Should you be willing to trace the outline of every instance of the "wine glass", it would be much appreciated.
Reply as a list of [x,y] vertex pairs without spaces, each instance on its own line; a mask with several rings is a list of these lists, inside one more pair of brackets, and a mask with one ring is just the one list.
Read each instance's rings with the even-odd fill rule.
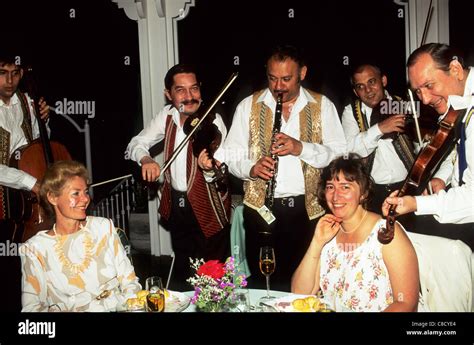
[[147,303],[146,304],[148,311],[153,312],[164,312],[165,306],[165,296],[162,282],[161,277],[153,276],[146,279],[146,288],[149,292],[146,298]]
[[261,298],[260,301],[264,303],[269,301],[275,298],[274,296],[270,296],[270,276],[275,270],[276,265],[274,249],[270,246],[264,246],[260,248],[259,262],[260,270],[266,277],[266,281],[267,295]]

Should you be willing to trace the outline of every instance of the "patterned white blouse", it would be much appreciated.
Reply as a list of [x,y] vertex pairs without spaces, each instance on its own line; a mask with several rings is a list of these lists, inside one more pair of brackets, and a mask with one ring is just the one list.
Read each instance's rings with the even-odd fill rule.
[[351,248],[346,245],[336,243],[336,236],[324,247],[321,254],[320,285],[322,291],[331,308],[337,310],[347,310],[359,312],[371,312],[382,311],[393,302],[393,294],[387,269],[382,256],[382,245],[377,238],[377,232],[379,228],[385,225],[385,219],[380,219],[364,242]]
[[20,250],[22,262],[22,312],[56,311],[115,311],[117,306],[125,301],[141,289],[138,279],[122,245],[113,225],[109,219],[88,216],[85,225],[75,233],[68,235],[48,235],[46,231],[41,231],[25,243]]

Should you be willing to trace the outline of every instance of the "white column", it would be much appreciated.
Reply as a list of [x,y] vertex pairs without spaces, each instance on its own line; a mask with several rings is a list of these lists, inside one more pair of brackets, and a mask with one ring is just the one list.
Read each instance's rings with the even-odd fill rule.
[[[194,0],[113,0],[119,8],[123,8],[128,18],[138,21],[141,84],[142,92],[143,122],[145,126],[150,122],[154,114],[158,113],[165,106],[164,87],[164,77],[169,68],[178,63],[178,52],[177,21],[185,18],[191,8],[196,4]],[[157,211],[159,204],[158,200],[149,201],[149,212],[151,247],[151,255],[170,255],[172,251],[169,233],[158,224],[159,216]],[[159,163],[163,163],[163,158],[160,154],[156,159]]]
[[[408,7],[408,14],[404,20],[408,20],[408,32],[406,44],[407,49],[406,54],[406,59],[416,49],[421,46],[423,34],[427,17],[430,9],[430,0],[409,0]],[[432,5],[433,9],[427,32],[425,43],[440,43],[449,44],[449,0],[433,0]]]

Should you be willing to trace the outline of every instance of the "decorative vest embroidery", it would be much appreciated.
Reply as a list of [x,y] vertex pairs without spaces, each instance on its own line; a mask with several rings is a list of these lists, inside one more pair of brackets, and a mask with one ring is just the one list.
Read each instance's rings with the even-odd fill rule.
[[[26,95],[18,91],[17,90],[16,94],[20,102],[21,107],[23,115],[23,119],[21,127],[28,144],[33,141],[32,126],[32,114],[31,114]],[[0,164],[8,166],[10,161],[10,132],[0,126]],[[0,185],[0,219],[8,219],[7,194],[6,187]]]
[[[414,149],[413,144],[409,138],[406,134],[400,134],[394,139],[392,139],[392,144],[397,154],[407,170],[409,172],[415,160]],[[368,123],[366,115],[362,111],[362,103],[360,99],[356,99],[351,105],[353,112],[354,117],[359,127],[360,132],[366,132],[370,127]],[[375,155],[377,150],[377,147],[369,156],[365,157],[367,163],[368,169],[371,173],[373,167]],[[399,101],[402,99],[398,96],[394,96],[395,99]]]
[[[10,138],[10,133],[6,130],[0,126],[0,164],[5,165],[9,165]],[[0,219],[7,219],[7,208],[6,201],[7,203],[6,196],[6,188],[0,185]]]
[[[273,126],[273,112],[262,102],[256,102],[265,90],[260,90],[253,94],[251,112],[249,121],[250,137],[249,148],[250,158],[255,161],[268,154],[270,150],[272,130]],[[316,101],[308,103],[299,114],[300,130],[300,140],[304,142],[318,143],[322,143],[321,112],[321,103],[322,95],[306,89]],[[317,202],[316,187],[320,177],[320,169],[315,168],[305,162],[301,161],[304,178],[305,188],[305,204],[309,219],[314,219],[324,214],[325,212],[322,206]],[[266,181],[258,177],[256,180],[244,182],[244,204],[252,208],[257,210],[265,204]]]
[[6,130],[4,128],[0,127],[0,164],[4,165],[8,165],[9,163],[10,139],[10,133]]
[[[202,172],[198,166],[197,159],[192,153],[192,143],[188,143],[187,160],[187,182],[188,188],[187,193],[188,199],[204,236],[208,238],[219,232],[222,228],[228,224],[230,215],[231,198],[228,189],[224,194],[218,191],[215,183],[206,183]],[[165,172],[164,183],[162,189],[162,195],[159,210],[160,215],[165,219],[168,220],[171,214],[171,173],[169,169]],[[168,115],[166,122],[164,150],[166,160],[172,155],[174,148],[177,126],[172,120],[172,115]]]
[[33,115],[30,110],[30,108],[28,104],[28,100],[25,94],[22,93],[18,91],[16,93],[20,101],[21,106],[23,115],[23,121],[21,127],[23,131],[28,144],[32,142],[34,140],[32,130],[32,125]]

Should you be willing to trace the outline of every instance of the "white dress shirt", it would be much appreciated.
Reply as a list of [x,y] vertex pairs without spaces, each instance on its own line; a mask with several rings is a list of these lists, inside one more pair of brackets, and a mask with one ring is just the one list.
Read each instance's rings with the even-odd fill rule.
[[[174,149],[176,149],[186,136],[180,122],[180,115],[176,108],[171,105],[166,105],[158,114],[154,116],[150,123],[136,136],[131,139],[126,151],[126,159],[130,159],[140,164],[140,160],[144,157],[150,155],[149,148],[164,139],[165,135],[166,119],[169,113],[172,115],[172,121],[177,125],[175,143]],[[187,166],[187,157],[188,143],[184,147],[170,167],[171,177],[171,182],[173,189],[184,192],[188,189],[186,176]],[[226,136],[227,130],[220,115],[216,113],[216,118],[213,123],[217,126],[222,135],[222,141]]]
[[[452,187],[448,191],[442,190],[436,194],[427,196],[416,196],[417,210],[416,214],[422,215],[433,214],[440,223],[453,223],[458,224],[474,222],[474,199],[473,176],[474,152],[474,117],[473,115],[466,129],[466,138],[465,142],[467,166],[463,174],[464,185],[459,186],[459,178],[458,159],[457,154],[453,165],[452,156],[448,156],[448,163],[451,163],[451,183]],[[472,66],[465,84],[464,96],[449,96],[449,103],[455,110],[464,109],[469,109],[474,106],[474,75],[474,70]],[[467,113],[462,121],[465,122]],[[444,169],[447,164],[443,164]]]
[[[19,148],[28,144],[27,140],[21,127],[23,120],[23,113],[20,100],[15,93],[10,100],[10,102],[7,106],[0,98],[0,127],[9,132],[10,134],[10,146],[9,157]],[[20,189],[31,190],[34,186],[36,182],[36,178],[20,170],[0,164],[0,184],[9,187]],[[36,117],[32,116],[32,130],[33,138],[39,138],[39,131]],[[28,98],[31,115],[34,114],[30,98]]]
[[[381,139],[383,134],[377,124],[372,126],[366,132],[360,132],[358,124],[354,116],[351,105],[350,104],[345,107],[342,117],[342,125],[348,145],[348,151],[356,153],[363,157],[367,157],[376,149],[371,175],[376,184],[390,184],[402,181],[406,178],[408,172],[398,155],[392,143],[393,139]],[[361,111],[366,117],[369,124],[371,119],[372,109],[362,102]],[[386,96],[391,99],[387,92]]]
[[[321,102],[322,144],[302,142],[303,148],[299,156],[288,155],[279,157],[279,164],[276,182],[275,197],[279,198],[305,194],[304,179],[300,159],[316,168],[324,168],[338,155],[342,155],[346,148],[346,144],[341,124],[334,104],[323,95]],[[236,109],[231,128],[222,148],[217,151],[215,155],[216,159],[227,163],[232,174],[243,180],[250,180],[250,171],[256,161],[252,160],[249,154],[249,122],[253,96],[251,95],[240,102]],[[299,95],[291,110],[288,121],[282,117],[281,132],[299,140],[300,136],[299,119],[299,114],[309,101],[315,102],[312,96],[304,88],[300,87]],[[263,102],[274,112],[277,103],[267,88],[260,96],[257,102]]]

